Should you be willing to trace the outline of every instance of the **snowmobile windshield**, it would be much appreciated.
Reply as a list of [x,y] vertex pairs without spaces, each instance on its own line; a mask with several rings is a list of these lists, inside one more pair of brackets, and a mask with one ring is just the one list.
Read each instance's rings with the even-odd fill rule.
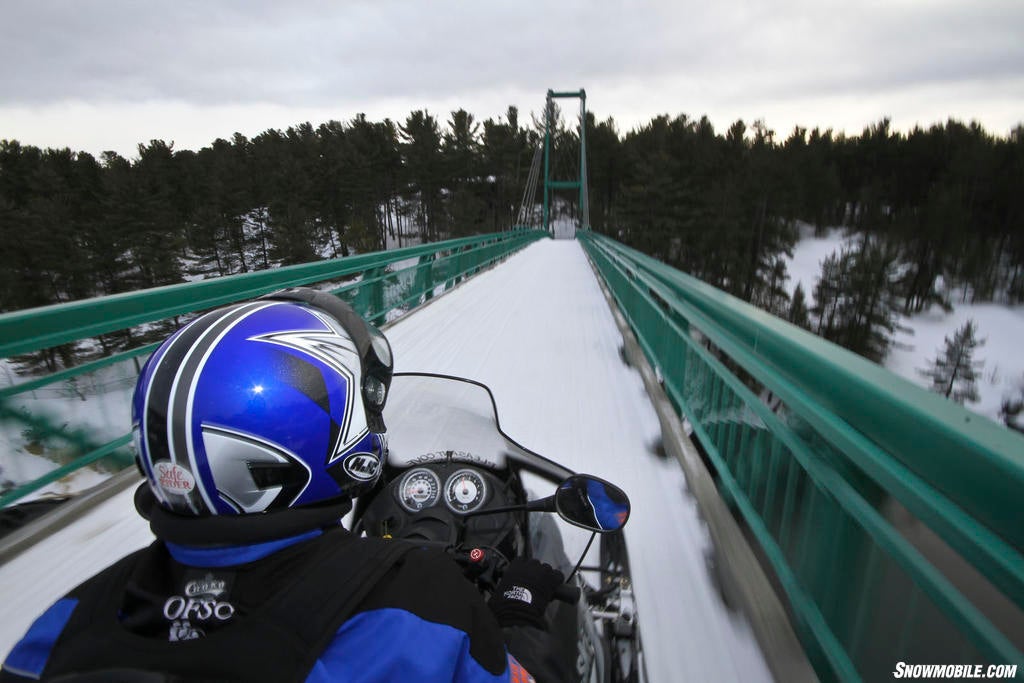
[[388,430],[389,464],[401,466],[449,459],[475,463],[493,468],[504,468],[509,450],[513,447],[500,432],[491,395],[485,386],[471,381],[434,375],[396,374],[393,379],[384,415]]
[[388,429],[389,465],[400,467],[445,460],[461,461],[496,469],[512,467],[529,471],[542,476],[557,484],[573,474],[571,470],[521,445],[501,430],[493,396],[486,386],[472,380],[457,377],[419,373],[399,373],[394,375],[384,413]]

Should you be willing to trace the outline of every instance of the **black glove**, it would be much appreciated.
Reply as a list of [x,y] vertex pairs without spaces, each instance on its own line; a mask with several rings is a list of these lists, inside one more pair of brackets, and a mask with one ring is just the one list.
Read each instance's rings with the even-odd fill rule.
[[488,604],[502,627],[520,625],[527,625],[546,630],[545,611],[559,585],[564,582],[563,574],[549,565],[534,559],[515,558],[507,567]]

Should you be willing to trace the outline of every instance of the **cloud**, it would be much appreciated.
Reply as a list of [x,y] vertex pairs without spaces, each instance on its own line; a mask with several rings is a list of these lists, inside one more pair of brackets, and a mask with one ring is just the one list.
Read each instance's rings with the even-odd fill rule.
[[334,111],[343,119],[360,111],[405,117],[398,106],[429,107],[439,113],[454,102],[473,110],[481,118],[504,110],[493,99],[538,110],[546,88],[587,88],[594,107],[631,121],[642,107],[654,107],[638,120],[660,113],[735,111],[749,120],[762,110],[785,111],[786,104],[822,111],[849,100],[905,102],[908,93],[948,90],[946,110],[959,112],[973,103],[953,99],[971,91],[977,117],[989,116],[984,103],[1018,95],[1024,72],[1024,3],[1014,0],[978,0],[968,3],[945,0],[801,0],[706,2],[671,0],[533,0],[480,2],[391,0],[293,0],[148,1],[6,0],[0,8],[0,138],[23,113],[89,107],[108,112],[153,111],[158,103],[180,111],[293,112],[292,122],[302,120],[302,112]]
[[816,87],[830,80],[862,84],[893,79],[942,78],[947,73],[983,79],[990,70],[1022,70],[1022,3],[972,3],[968,6],[937,3],[789,2],[784,3],[574,2],[372,2],[118,2],[92,3],[18,0],[4,4],[0,44],[0,88],[4,103],[38,103],[66,100],[135,101],[163,98],[214,104],[261,102],[309,104],[404,94],[442,95],[498,85],[535,87],[547,78],[636,79],[684,71],[698,78],[732,78],[737,84],[791,82]]

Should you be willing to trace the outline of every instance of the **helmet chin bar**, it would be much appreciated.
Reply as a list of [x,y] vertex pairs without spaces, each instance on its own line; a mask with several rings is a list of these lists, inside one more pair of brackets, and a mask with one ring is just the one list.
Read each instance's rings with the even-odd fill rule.
[[362,383],[360,395],[370,432],[386,433],[386,426],[383,420],[383,411],[393,372],[393,357],[390,344],[382,333],[366,321],[346,303],[334,295],[309,288],[295,287],[266,295],[260,299],[291,301],[305,303],[329,314],[339,323],[354,343],[360,359]]

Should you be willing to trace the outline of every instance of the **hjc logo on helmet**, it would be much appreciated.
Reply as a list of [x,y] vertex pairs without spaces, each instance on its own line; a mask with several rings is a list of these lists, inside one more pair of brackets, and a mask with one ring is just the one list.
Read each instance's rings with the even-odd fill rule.
[[343,462],[343,469],[353,478],[362,481],[368,481],[374,479],[378,474],[380,467],[380,460],[375,454],[363,452],[349,455]]
[[167,460],[155,462],[154,467],[157,483],[165,493],[181,495],[188,495],[195,487],[195,480],[192,474],[186,469]]

